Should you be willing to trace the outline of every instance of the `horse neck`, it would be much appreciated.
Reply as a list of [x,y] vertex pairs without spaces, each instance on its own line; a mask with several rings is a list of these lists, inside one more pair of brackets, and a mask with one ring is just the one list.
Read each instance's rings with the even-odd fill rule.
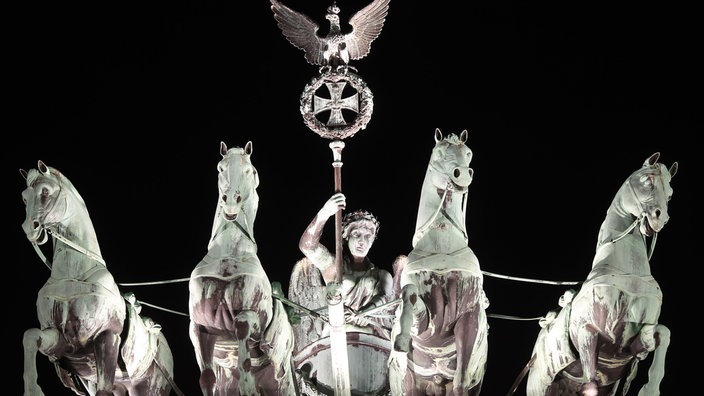
[[637,225],[625,234],[638,218],[625,208],[622,204],[621,194],[630,194],[623,186],[608,208],[607,214],[600,228],[595,257],[591,268],[599,268],[605,266],[625,273],[646,276],[651,274],[648,256],[648,251],[645,239]]
[[53,250],[52,277],[76,279],[90,269],[98,265],[103,266],[105,265],[91,256],[102,258],[95,230],[86,207],[81,199],[73,199],[75,195],[65,192],[66,205],[62,219],[51,227],[52,232],[58,234],[53,236],[54,245]]
[[242,211],[236,220],[232,221],[225,219],[219,207],[217,208],[210,241],[208,247],[209,255],[222,258],[225,257],[232,257],[256,255],[257,247],[253,234],[253,217],[246,211]]
[[430,182],[430,176],[427,176],[422,188],[416,223],[416,229],[413,240],[413,248],[424,252],[439,253],[452,253],[467,246],[468,241],[465,222],[466,192],[462,193],[439,189]]

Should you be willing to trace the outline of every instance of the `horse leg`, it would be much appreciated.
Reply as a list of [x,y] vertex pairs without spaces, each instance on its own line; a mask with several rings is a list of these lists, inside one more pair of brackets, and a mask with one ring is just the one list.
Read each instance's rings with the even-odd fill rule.
[[[58,356],[53,352],[56,352],[55,348],[59,345],[60,337],[58,330],[53,328],[42,330],[36,328],[32,328],[25,331],[23,336],[24,358],[24,370],[23,374],[24,386],[24,396],[45,396],[38,384],[38,376],[36,362],[36,356],[38,351],[47,356]],[[63,353],[58,354],[60,357]]]
[[404,286],[401,292],[402,301],[400,313],[398,318],[399,330],[394,340],[394,350],[401,352],[410,352],[411,340],[410,331],[414,323],[414,312],[418,310],[417,304],[420,300],[418,294],[418,290],[417,285],[409,284]]
[[257,314],[252,311],[244,311],[237,314],[234,321],[235,327],[235,333],[238,344],[238,366],[239,376],[238,387],[240,396],[255,396],[259,395],[254,375],[251,370],[251,361],[248,346],[248,341],[251,335],[260,331],[259,326],[259,319]]
[[645,346],[647,351],[654,351],[653,359],[648,371],[648,381],[639,391],[638,396],[655,396],[659,395],[659,387],[664,375],[665,355],[670,342],[670,329],[663,325],[658,324],[656,325],[648,325],[644,326],[640,333],[640,342]]
[[96,361],[97,391],[96,396],[113,396],[113,391],[119,351],[119,347],[121,339],[119,334],[111,331],[105,331],[96,337],[94,344],[94,350]]
[[427,306],[419,294],[417,285],[413,283],[409,283],[402,288],[401,293],[402,301],[400,305],[396,324],[392,350],[388,361],[391,393],[395,396],[399,395],[412,394],[418,390],[417,380],[414,372],[408,368],[408,363],[409,353],[412,353],[412,343],[411,330],[415,328],[419,334],[427,329],[428,323]]
[[212,367],[214,346],[217,338],[215,335],[211,335],[198,324],[191,320],[189,328],[189,335],[195,351],[196,360],[201,373],[199,379],[199,383],[203,396],[213,396],[216,380],[216,376]]
[[143,395],[148,395],[148,393],[140,393],[138,392],[134,393],[130,392],[124,384],[115,384],[112,395],[115,396],[127,396],[136,395],[134,396]]
[[572,339],[578,351],[579,358],[582,369],[583,384],[580,391],[581,396],[598,396],[598,386],[596,381],[597,375],[597,346],[599,333],[592,324],[582,323],[579,325],[571,325],[570,327],[575,329],[572,335]]
[[[456,372],[453,381],[453,394],[463,396],[467,395],[466,391],[477,387],[481,383],[472,383],[473,373],[468,372],[468,369],[478,334],[479,312],[479,305],[468,312],[461,315],[456,322],[454,327],[456,351]],[[469,395],[474,395],[479,393],[471,392]]]

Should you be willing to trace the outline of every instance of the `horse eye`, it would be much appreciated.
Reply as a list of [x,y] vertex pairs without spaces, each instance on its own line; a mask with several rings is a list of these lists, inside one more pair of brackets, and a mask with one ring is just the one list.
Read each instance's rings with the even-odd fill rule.
[[40,194],[40,199],[42,204],[46,204],[46,202],[48,199],[50,194],[49,193],[49,189],[45,187],[43,187]]
[[652,181],[651,180],[650,175],[645,175],[641,177],[640,180],[643,186],[647,187],[652,185]]

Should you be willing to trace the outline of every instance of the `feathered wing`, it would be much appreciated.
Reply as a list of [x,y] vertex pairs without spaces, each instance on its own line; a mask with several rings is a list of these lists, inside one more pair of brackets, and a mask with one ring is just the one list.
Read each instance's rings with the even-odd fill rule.
[[[326,286],[321,273],[318,269],[308,258],[304,257],[297,261],[291,273],[288,294],[288,299],[306,308],[316,311],[327,311]],[[300,313],[300,321],[293,324],[295,336],[295,344],[294,353],[303,349],[311,343],[321,338],[325,324],[322,319],[314,317],[305,313]]]
[[390,0],[375,0],[356,13],[350,18],[349,23],[352,27],[352,31],[348,33],[345,40],[350,59],[359,59],[368,55],[371,48],[371,44],[379,35],[383,27],[389,8],[389,4]]
[[[278,26],[288,41],[296,47],[304,51],[306,60],[313,65],[325,65],[325,60],[323,54],[325,42],[317,35],[319,29],[319,25],[307,16],[290,8],[276,0],[270,0],[271,4],[271,8]],[[388,0],[385,0],[388,4]]]

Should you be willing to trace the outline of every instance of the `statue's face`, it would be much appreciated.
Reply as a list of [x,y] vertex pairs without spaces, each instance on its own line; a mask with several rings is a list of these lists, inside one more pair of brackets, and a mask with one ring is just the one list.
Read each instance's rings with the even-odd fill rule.
[[363,224],[350,226],[347,242],[349,250],[353,256],[360,257],[366,257],[369,251],[372,246],[376,236],[376,231],[374,227],[370,227]]

